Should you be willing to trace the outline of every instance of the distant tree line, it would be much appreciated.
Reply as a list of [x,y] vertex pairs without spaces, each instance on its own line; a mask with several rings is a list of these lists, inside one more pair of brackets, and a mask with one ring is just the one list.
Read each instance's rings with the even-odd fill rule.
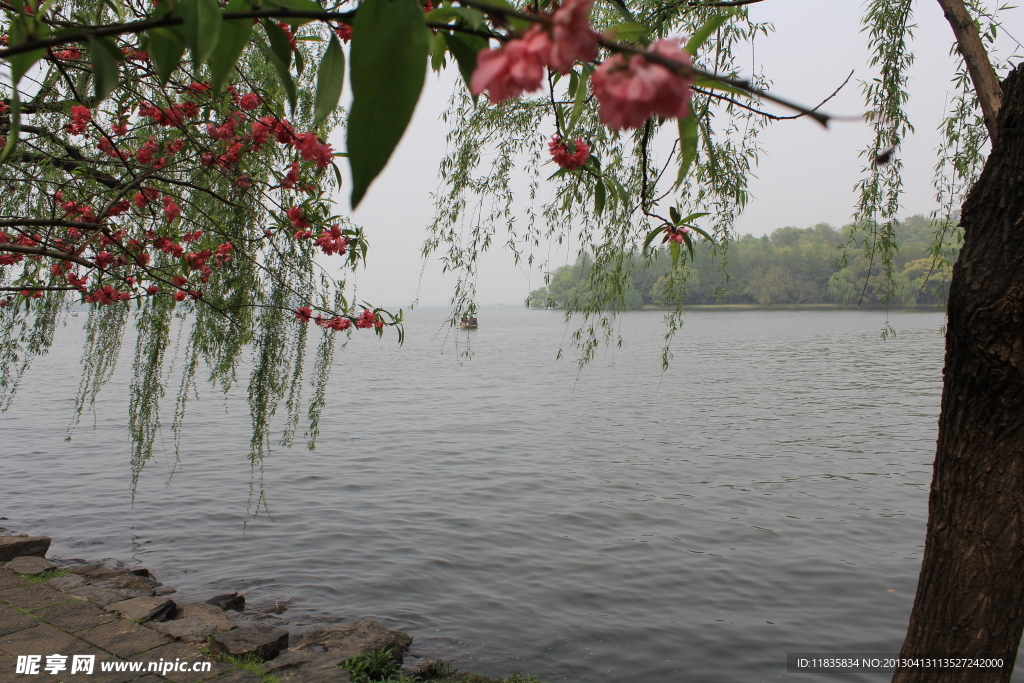
[[[889,305],[935,304],[943,300],[948,290],[952,263],[956,261],[958,246],[947,247],[937,254],[933,246],[937,224],[918,214],[901,222],[895,232],[899,247],[891,264],[891,279],[885,276],[885,266],[880,255],[873,259],[862,238],[850,225],[840,230],[823,223],[807,229],[784,227],[760,238],[747,234],[730,243],[727,248],[694,240],[694,256],[674,267],[666,249],[647,256],[631,255],[621,265],[629,274],[628,284],[617,296],[623,309],[639,309],[645,306],[673,307],[677,304],[755,304],[767,306],[779,304],[879,304],[889,295]],[[593,280],[590,255],[581,255],[575,263],[549,272],[546,286],[529,293],[528,306],[539,308],[559,308],[591,301],[602,284]]]

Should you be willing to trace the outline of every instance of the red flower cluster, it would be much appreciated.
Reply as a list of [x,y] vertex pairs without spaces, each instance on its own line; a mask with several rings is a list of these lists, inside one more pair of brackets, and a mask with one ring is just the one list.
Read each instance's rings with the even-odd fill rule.
[[84,299],[87,303],[98,303],[102,305],[107,305],[132,298],[131,292],[120,292],[110,285],[106,285],[96,289],[93,293],[85,296]]
[[521,38],[513,39],[500,48],[481,51],[477,58],[477,67],[472,77],[470,90],[475,96],[487,91],[491,103],[498,103],[526,92],[535,91],[541,87],[544,77],[545,67],[549,66],[560,73],[568,73],[576,60],[591,61],[597,57],[598,34],[590,27],[589,16],[594,0],[569,0],[553,14],[551,31],[539,24],[532,26]]
[[667,240],[681,244],[685,242],[684,234],[688,234],[690,231],[684,227],[676,228],[672,226],[666,226],[665,231]]
[[324,230],[319,238],[316,239],[315,245],[320,247],[324,254],[331,255],[337,254],[344,255],[347,251],[349,244],[349,240],[342,236],[342,231],[338,225],[334,225],[328,230]]
[[95,222],[97,217],[94,210],[91,206],[79,204],[71,200],[63,201],[61,190],[54,193],[54,198],[57,203],[65,212],[65,217],[73,217],[77,214],[79,220],[86,222]]
[[572,141],[575,151],[570,153],[567,144],[557,135],[552,137],[549,147],[549,152],[556,164],[563,168],[574,170],[580,168],[585,165],[590,153],[589,145],[582,139],[578,138]]
[[[603,63],[595,72],[592,78],[593,91],[600,104],[600,116],[605,125],[615,130],[638,128],[655,113],[670,118],[684,118],[690,114],[689,103],[692,93],[693,77],[676,75],[666,67],[647,60],[643,55],[635,54],[628,58],[619,53]],[[688,66],[692,63],[689,54],[681,48],[679,39],[662,39],[652,44],[648,51]]]
[[242,110],[247,111],[252,111],[254,110],[263,104],[263,100],[259,96],[254,93],[248,93],[240,98],[239,105]]
[[91,121],[92,113],[90,109],[81,105],[76,105],[71,108],[71,116],[72,122],[66,126],[67,131],[74,135],[84,135],[88,124]]
[[300,169],[300,164],[297,162],[292,162],[288,172],[281,182],[281,187],[284,189],[293,189],[299,179]]
[[143,117],[151,118],[158,124],[166,127],[183,125],[186,120],[196,118],[199,113],[198,105],[191,101],[172,104],[166,111],[149,103],[141,103],[138,114]]
[[164,196],[162,199],[166,221],[170,223],[177,219],[182,212],[171,196]]
[[[308,230],[309,226],[309,222],[304,216],[301,207],[297,206],[293,206],[286,210],[286,214],[290,221],[292,226],[300,230]],[[302,237],[307,237],[311,235],[305,235]],[[296,237],[300,237],[297,234]]]
[[378,329],[382,328],[384,324],[383,320],[378,319],[375,313],[365,308],[360,317],[355,322],[356,327],[365,329],[366,328],[377,327]]

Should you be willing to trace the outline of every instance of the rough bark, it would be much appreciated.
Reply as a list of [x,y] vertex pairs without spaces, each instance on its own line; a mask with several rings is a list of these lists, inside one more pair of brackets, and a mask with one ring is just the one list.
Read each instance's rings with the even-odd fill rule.
[[939,434],[930,495],[926,543],[918,587],[902,655],[981,655],[1003,657],[1007,665],[1001,670],[930,669],[898,668],[893,683],[1009,681],[1024,625],[1024,65],[1013,71],[1003,84],[1000,133],[981,176],[963,206],[961,220],[966,238],[952,277]]

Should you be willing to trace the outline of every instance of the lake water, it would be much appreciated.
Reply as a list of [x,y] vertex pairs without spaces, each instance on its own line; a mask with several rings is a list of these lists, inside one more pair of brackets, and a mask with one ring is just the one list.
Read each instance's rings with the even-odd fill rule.
[[[660,373],[661,313],[628,313],[618,323],[626,346],[600,354],[584,371],[555,355],[573,331],[558,313],[497,306],[481,310],[479,330],[455,334],[441,329],[446,310],[424,308],[410,314],[405,347],[363,333],[338,355],[317,451],[277,449],[265,462],[263,480],[272,515],[247,520],[251,475],[246,457],[249,425],[244,386],[227,399],[207,387],[192,405],[177,470],[169,427],[132,503],[125,396],[130,355],[70,443],[62,439],[73,406],[84,317],[69,320],[52,355],[36,363],[9,414],[1,417],[0,512],[17,532],[51,534],[59,557],[137,559],[165,582],[200,597],[230,590],[248,591],[249,601],[293,599],[287,619],[376,617],[415,636],[415,651],[455,659],[460,668],[497,676],[521,669],[546,681],[739,682],[787,680],[786,652],[897,652],[902,641],[919,570],[941,387],[943,317],[939,313],[891,312],[896,339],[880,340],[884,314],[878,311],[779,311],[691,312],[675,342],[673,366]],[[886,681],[884,674],[861,674],[843,680]]]

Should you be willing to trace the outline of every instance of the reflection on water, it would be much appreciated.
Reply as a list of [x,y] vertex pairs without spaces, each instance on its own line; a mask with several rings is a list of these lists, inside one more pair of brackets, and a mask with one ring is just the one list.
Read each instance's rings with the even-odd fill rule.
[[[918,572],[940,391],[942,317],[935,313],[891,313],[896,340],[880,341],[881,313],[856,311],[701,312],[688,314],[669,373],[660,374],[661,313],[630,313],[621,319],[626,348],[608,352],[582,371],[554,357],[568,330],[560,314],[505,307],[482,310],[479,330],[457,333],[472,340],[472,360],[461,359],[450,334],[439,332],[446,310],[424,308],[411,314],[405,347],[359,334],[337,360],[318,450],[276,450],[262,472],[272,515],[250,520],[243,535],[251,474],[246,457],[249,425],[243,388],[226,398],[209,389],[193,404],[178,466],[169,432],[143,478],[132,506],[125,403],[128,360],[102,396],[97,412],[65,444],[63,428],[71,414],[84,318],[70,320],[57,350],[32,371],[12,411],[0,420],[5,448],[0,475],[6,483],[2,511],[21,531],[52,534],[61,557],[136,557],[166,582],[197,594],[246,589],[251,599],[295,596],[291,618],[378,616],[414,634],[417,649],[457,658],[462,668],[496,674],[522,669],[549,681],[785,681],[786,652],[896,652],[902,639]],[[848,680],[884,680],[877,674]]]

